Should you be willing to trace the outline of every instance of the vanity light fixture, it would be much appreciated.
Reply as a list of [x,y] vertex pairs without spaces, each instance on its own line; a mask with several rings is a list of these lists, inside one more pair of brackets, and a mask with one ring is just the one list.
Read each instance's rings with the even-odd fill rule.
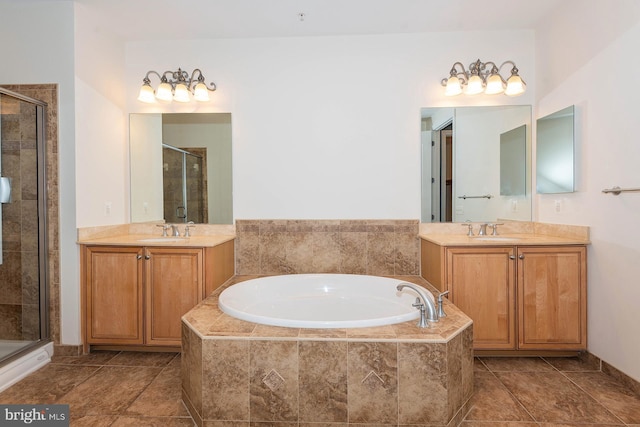
[[[526,88],[526,84],[518,74],[519,70],[513,61],[506,61],[499,67],[493,62],[481,62],[479,59],[469,65],[469,70],[467,71],[462,63],[456,61],[451,68],[449,77],[442,79],[441,83],[445,88],[445,96],[454,96],[463,93],[470,95],[484,93],[489,95],[503,93],[509,96],[516,96],[525,92]],[[511,75],[505,80],[499,72],[506,65],[511,65]]]
[[[209,100],[209,93],[216,90],[216,85],[212,81],[208,87],[200,69],[196,69],[190,74],[178,67],[178,71],[166,71],[161,74],[155,71],[148,71],[144,79],[139,93],[138,100],[147,103],[152,103],[157,100],[166,101],[189,102],[192,97],[197,101],[205,102]],[[149,76],[153,74],[159,77],[160,82],[154,92]]]

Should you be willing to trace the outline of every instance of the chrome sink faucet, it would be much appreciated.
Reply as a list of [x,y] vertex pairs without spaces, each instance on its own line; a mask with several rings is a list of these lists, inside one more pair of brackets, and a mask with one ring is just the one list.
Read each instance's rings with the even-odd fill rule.
[[429,322],[438,322],[439,318],[437,309],[432,298],[427,297],[423,289],[416,285],[405,282],[397,285],[397,290],[400,291],[406,287],[407,287],[415,291],[418,295],[415,302],[412,306],[416,307],[420,312],[420,318],[417,324],[420,328],[429,328]]
[[177,225],[175,224],[171,224],[171,230],[172,228],[171,235],[174,237],[179,237],[180,235],[180,233]]

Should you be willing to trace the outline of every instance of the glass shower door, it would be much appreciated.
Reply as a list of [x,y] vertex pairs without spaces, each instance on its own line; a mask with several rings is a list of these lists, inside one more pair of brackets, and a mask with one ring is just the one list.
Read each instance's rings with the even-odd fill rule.
[[204,169],[202,156],[165,144],[163,144],[163,186],[164,218],[167,223],[185,223],[191,221],[195,223],[206,223],[206,199],[202,196],[206,194],[206,185],[204,181]]
[[47,279],[45,171],[44,162],[44,133],[46,104],[5,90],[0,89],[0,183],[1,246],[0,283],[0,362],[7,359],[47,338],[48,331],[46,283]]

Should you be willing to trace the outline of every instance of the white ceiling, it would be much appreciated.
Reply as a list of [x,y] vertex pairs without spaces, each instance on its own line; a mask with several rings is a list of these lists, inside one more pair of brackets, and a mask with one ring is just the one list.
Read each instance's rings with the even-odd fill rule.
[[[537,23],[565,0],[321,0],[74,0],[84,6],[91,15],[97,17],[99,25],[114,32],[125,41],[259,37],[275,37],[426,32],[441,31],[509,30],[534,29]],[[300,12],[305,15],[302,21],[299,16]]]

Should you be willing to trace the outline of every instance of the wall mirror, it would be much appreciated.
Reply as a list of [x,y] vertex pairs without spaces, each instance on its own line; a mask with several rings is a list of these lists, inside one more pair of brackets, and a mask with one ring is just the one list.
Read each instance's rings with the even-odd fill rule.
[[422,151],[421,222],[494,222],[498,220],[530,221],[532,213],[531,181],[531,106],[460,107],[452,108],[421,108],[421,145]]
[[541,118],[536,121],[536,188],[538,193],[565,193],[574,191],[574,106],[570,106],[547,116]]
[[189,222],[215,224],[233,224],[232,199],[232,162],[231,113],[158,113],[154,114],[130,114],[131,222],[165,221],[169,223]]

